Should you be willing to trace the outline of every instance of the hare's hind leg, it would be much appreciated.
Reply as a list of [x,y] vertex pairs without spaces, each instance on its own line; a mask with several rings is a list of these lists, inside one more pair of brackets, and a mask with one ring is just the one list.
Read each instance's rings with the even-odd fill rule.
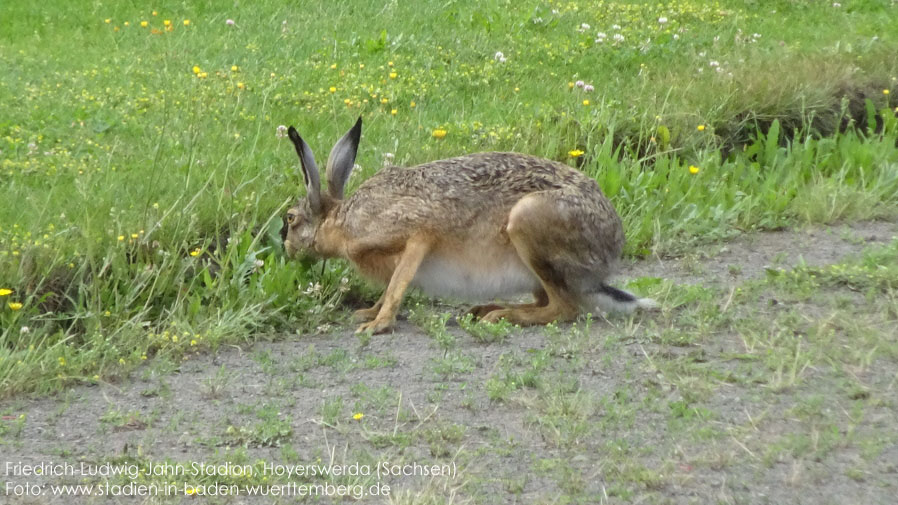
[[522,260],[539,278],[548,302],[542,305],[534,304],[507,308],[490,312],[483,317],[483,321],[494,322],[504,318],[515,324],[528,325],[543,324],[574,319],[579,313],[579,299],[569,286],[565,265],[559,264],[559,259],[565,256],[565,246],[569,247],[572,224],[568,220],[573,219],[560,211],[552,191],[528,195],[520,200],[511,210],[506,228],[509,238]]
[[477,319],[481,319],[489,313],[494,311],[506,309],[521,309],[541,307],[548,305],[548,296],[542,287],[533,292],[534,302],[526,304],[514,304],[504,305],[492,304],[476,305],[467,312]]

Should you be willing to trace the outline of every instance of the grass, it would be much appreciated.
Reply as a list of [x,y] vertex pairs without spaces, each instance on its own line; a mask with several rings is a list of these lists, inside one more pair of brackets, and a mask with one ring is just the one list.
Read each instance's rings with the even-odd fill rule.
[[[381,503],[368,491],[374,483],[390,485],[392,503],[677,503],[670,497],[689,496],[697,502],[764,503],[770,496],[785,504],[800,494],[824,503],[863,493],[875,504],[894,494],[894,388],[898,343],[891,329],[898,314],[898,239],[869,247],[856,257],[821,267],[769,268],[765,275],[731,283],[695,285],[662,280],[642,287],[662,302],[662,311],[654,316],[580,320],[575,324],[517,330],[510,337],[485,345],[479,334],[445,322],[442,308],[419,305],[411,312],[429,335],[398,336],[385,347],[419,346],[376,376],[361,365],[371,350],[322,336],[316,349],[302,343],[265,343],[241,364],[224,352],[222,367],[186,364],[181,377],[196,375],[197,385],[217,381],[231,388],[225,377],[239,375],[241,384],[260,384],[274,377],[310,376],[314,385],[272,389],[263,395],[219,394],[223,401],[210,403],[208,390],[181,383],[176,399],[160,398],[154,409],[137,412],[127,396],[107,398],[108,404],[92,405],[90,398],[74,398],[69,413],[55,412],[49,424],[38,418],[34,423],[53,434],[71,417],[86,414],[101,433],[136,431],[147,453],[122,459],[143,466],[165,462],[190,466],[180,445],[166,446],[166,439],[175,434],[195,439],[208,464],[249,465],[251,475],[141,477],[138,482],[185,486],[236,485],[246,497],[250,486],[282,485],[298,479],[262,473],[264,463],[335,465],[444,465],[457,468],[458,475],[425,479],[322,474],[306,480],[311,484],[362,485],[363,502]],[[0,426],[0,444],[14,452],[33,422],[12,409],[0,413],[14,418]],[[466,371],[433,375],[433,360],[482,351],[477,365]],[[193,399],[205,399],[196,405],[197,418],[167,429],[165,419]],[[99,463],[110,458],[101,448],[81,458]],[[409,381],[388,382],[399,373]]]
[[[0,10],[0,106],[5,111],[0,126],[0,289],[9,290],[0,309],[0,396],[59,390],[70,384],[115,381],[147,360],[178,363],[205,349],[292,332],[323,331],[342,320],[341,301],[347,293],[364,298],[369,291],[339,262],[295,264],[284,260],[278,235],[281,214],[300,187],[293,151],[275,132],[279,124],[296,124],[321,156],[357,115],[365,118],[365,133],[353,187],[387,161],[412,164],[478,150],[514,150],[566,161],[596,178],[625,220],[629,255],[675,254],[693,245],[750,230],[895,215],[898,191],[895,53],[898,41],[888,22],[895,6],[883,1],[848,2],[841,8],[821,2],[609,2],[528,2],[462,2],[425,6],[396,3],[320,3],[296,8],[272,1],[222,10],[206,5],[163,1],[150,8],[99,2],[4,3]],[[446,351],[433,365],[436,375],[462,376],[475,365],[436,324],[434,336]],[[506,329],[463,324],[483,343],[502,342]]]

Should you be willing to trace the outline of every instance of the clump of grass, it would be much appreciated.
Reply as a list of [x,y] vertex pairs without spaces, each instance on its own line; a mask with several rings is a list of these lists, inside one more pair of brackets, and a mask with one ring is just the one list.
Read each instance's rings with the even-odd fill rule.
[[518,327],[504,320],[494,323],[490,323],[479,320],[475,320],[472,314],[467,314],[458,319],[459,326],[471,335],[477,342],[486,344],[500,342],[504,341],[512,331]]

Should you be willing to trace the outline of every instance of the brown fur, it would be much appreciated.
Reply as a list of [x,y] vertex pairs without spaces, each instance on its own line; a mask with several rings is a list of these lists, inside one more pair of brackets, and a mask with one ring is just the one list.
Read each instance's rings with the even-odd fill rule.
[[[540,324],[577,317],[585,295],[611,275],[625,241],[620,219],[593,179],[561,163],[515,153],[479,153],[428,163],[409,168],[386,167],[363,183],[354,194],[343,200],[336,199],[352,167],[337,159],[328,165],[327,183],[339,186],[339,191],[308,187],[309,193],[316,192],[321,210],[316,213],[305,198],[290,210],[285,246],[288,252],[309,251],[321,257],[340,257],[352,261],[363,275],[388,286],[376,306],[355,313],[365,321],[358,331],[384,331],[393,324],[405,290],[411,285],[463,292],[470,286],[473,295],[506,289],[537,293],[538,303],[507,307],[481,306],[471,310],[490,322],[503,318],[519,324]],[[333,149],[343,158],[354,160],[361,127],[361,121]],[[301,158],[310,158],[311,152],[291,127],[291,137]],[[303,169],[316,170],[313,160],[303,159]],[[317,173],[305,180],[317,181]]]

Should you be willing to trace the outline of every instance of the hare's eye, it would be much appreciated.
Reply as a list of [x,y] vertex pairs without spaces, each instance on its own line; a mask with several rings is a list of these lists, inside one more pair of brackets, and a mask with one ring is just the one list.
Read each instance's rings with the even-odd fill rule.
[[286,218],[287,222],[288,223],[292,224],[293,223],[295,219],[295,215],[293,214],[287,214]]

